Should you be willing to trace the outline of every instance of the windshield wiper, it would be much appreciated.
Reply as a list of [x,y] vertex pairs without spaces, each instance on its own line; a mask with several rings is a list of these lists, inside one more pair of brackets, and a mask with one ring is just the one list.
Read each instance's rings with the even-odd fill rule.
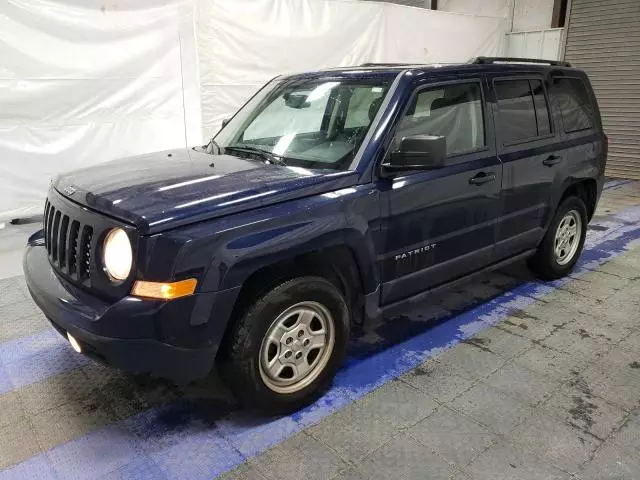
[[246,153],[250,153],[258,155],[266,161],[271,164],[282,165],[286,165],[286,164],[282,157],[263,149],[248,145],[233,145],[225,147],[225,150],[236,151]]

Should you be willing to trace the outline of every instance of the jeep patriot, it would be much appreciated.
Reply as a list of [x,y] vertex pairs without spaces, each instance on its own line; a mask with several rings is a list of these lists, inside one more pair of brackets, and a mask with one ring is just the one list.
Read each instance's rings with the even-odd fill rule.
[[564,62],[480,57],[462,65],[373,64],[276,77],[255,94],[222,128],[206,146],[147,154],[63,174],[53,180],[45,204],[43,229],[30,237],[24,259],[26,282],[35,302],[76,351],[131,373],[149,373],[183,383],[207,376],[215,366],[241,401],[263,408],[294,409],[315,399],[331,381],[345,356],[352,325],[397,312],[439,290],[486,271],[523,259],[542,280],[566,276],[576,264],[603,185],[607,145],[594,95],[586,74]]

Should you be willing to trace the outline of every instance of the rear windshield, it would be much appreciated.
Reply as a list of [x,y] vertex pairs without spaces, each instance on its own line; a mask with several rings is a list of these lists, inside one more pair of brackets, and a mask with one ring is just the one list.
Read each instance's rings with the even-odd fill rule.
[[564,131],[568,133],[594,128],[596,124],[595,110],[588,91],[585,84],[581,79],[577,78],[556,77],[552,81],[550,92],[552,96],[556,101],[561,111],[564,125]]

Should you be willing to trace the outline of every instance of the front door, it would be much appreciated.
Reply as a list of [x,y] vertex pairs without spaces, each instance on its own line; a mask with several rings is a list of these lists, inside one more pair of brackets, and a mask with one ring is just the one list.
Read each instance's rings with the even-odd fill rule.
[[403,137],[420,134],[446,137],[447,158],[444,166],[437,169],[405,172],[393,178],[379,178],[378,183],[381,194],[385,243],[380,260],[382,280],[382,305],[398,301],[486,266],[492,261],[501,185],[502,167],[496,155],[491,118],[485,113],[483,78],[470,79],[427,86],[418,86],[399,121],[388,151],[393,151]]

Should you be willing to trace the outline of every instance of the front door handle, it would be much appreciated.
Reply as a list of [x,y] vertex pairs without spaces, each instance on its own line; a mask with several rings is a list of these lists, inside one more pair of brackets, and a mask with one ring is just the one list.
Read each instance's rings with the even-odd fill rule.
[[482,185],[486,183],[491,182],[496,180],[496,176],[494,173],[490,173],[480,172],[475,176],[470,179],[469,178],[469,183],[475,185]]
[[555,165],[559,163],[563,159],[559,156],[555,155],[551,155],[541,162],[546,166],[550,167]]

